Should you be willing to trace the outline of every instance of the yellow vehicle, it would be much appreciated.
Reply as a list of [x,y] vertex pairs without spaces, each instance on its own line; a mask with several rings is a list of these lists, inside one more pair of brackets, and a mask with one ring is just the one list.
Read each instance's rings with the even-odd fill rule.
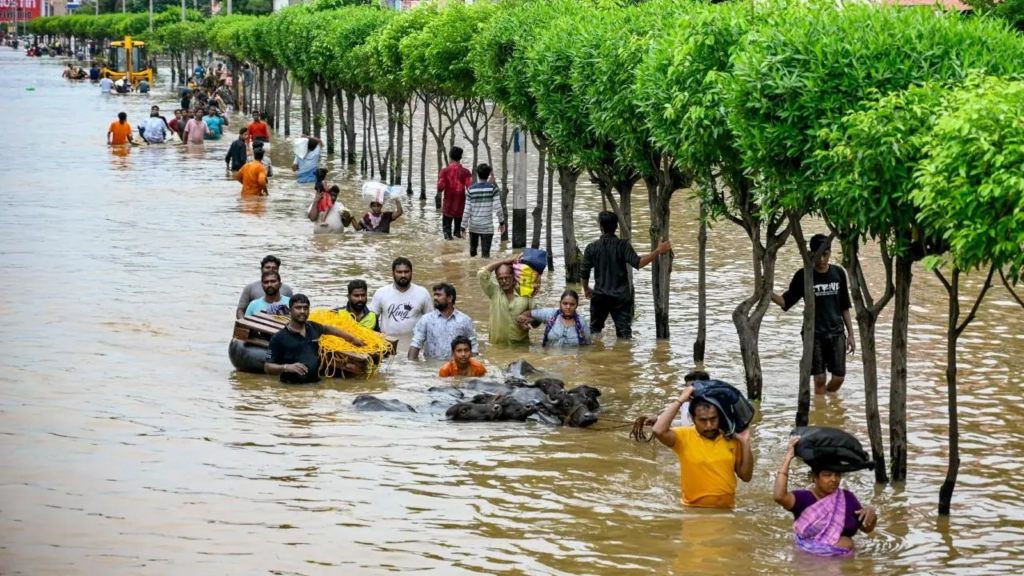
[[101,72],[102,77],[106,77],[116,81],[126,77],[133,86],[144,80],[153,83],[153,70],[149,67],[145,42],[133,41],[130,36],[126,36],[123,41],[112,41],[109,46],[107,62]]

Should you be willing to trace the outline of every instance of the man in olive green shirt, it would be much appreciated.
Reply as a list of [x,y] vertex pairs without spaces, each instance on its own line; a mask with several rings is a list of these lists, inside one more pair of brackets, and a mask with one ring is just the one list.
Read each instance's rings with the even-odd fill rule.
[[[521,313],[534,308],[533,298],[521,297],[516,293],[513,267],[516,257],[493,263],[480,269],[478,277],[483,291],[490,301],[489,344],[529,343],[529,333],[518,324],[517,319]],[[492,272],[496,277],[496,281],[492,276]]]

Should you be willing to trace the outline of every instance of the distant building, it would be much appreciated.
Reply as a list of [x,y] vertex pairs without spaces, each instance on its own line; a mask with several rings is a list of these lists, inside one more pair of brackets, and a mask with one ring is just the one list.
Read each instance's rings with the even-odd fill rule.
[[889,4],[897,4],[901,6],[934,6],[939,3],[945,8],[963,12],[967,12],[972,11],[972,7],[960,0],[882,0],[882,3]]

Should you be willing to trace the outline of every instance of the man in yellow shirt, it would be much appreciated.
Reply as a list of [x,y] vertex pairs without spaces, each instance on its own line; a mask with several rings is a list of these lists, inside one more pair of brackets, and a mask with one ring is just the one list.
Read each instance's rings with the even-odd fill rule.
[[362,326],[378,332],[380,332],[378,315],[367,308],[368,292],[368,287],[366,282],[361,279],[350,280],[347,286],[348,294],[348,301],[345,307],[336,309],[339,315],[346,315]]
[[661,443],[674,450],[680,463],[682,501],[685,506],[716,508],[734,508],[737,477],[748,483],[752,479],[753,465],[749,428],[729,439],[723,436],[719,427],[719,413],[715,406],[698,398],[692,402],[694,426],[670,428],[682,405],[690,399],[695,389],[688,385],[678,399],[674,401],[662,412],[652,430]]

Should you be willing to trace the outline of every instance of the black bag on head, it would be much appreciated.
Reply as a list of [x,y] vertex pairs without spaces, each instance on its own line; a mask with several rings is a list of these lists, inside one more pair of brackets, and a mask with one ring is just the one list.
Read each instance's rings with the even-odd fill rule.
[[801,438],[795,447],[795,455],[816,470],[826,470],[842,473],[874,468],[874,464],[858,439],[849,433],[835,428],[806,426],[796,428],[790,433]]
[[754,416],[754,410],[752,404],[733,386],[725,382],[717,380],[697,381],[693,383],[694,391],[689,407],[689,413],[692,419],[695,414],[696,400],[704,401],[716,407],[720,418],[719,428],[727,438],[731,438],[737,433],[742,432],[748,428]]

